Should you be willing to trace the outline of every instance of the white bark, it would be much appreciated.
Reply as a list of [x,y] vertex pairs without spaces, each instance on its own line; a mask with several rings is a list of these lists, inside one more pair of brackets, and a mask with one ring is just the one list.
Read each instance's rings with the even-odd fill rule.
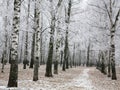
[[33,81],[37,81],[38,79],[38,72],[39,64],[39,60],[40,56],[39,58],[40,54],[40,28],[39,23],[40,25],[39,21],[40,13],[39,7],[40,3],[39,0],[36,0],[35,3],[35,24],[34,22],[35,30],[35,54],[34,67],[34,72]]

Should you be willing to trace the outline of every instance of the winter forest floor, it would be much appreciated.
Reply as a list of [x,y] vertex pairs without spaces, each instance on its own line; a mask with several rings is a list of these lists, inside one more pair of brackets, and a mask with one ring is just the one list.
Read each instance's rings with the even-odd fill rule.
[[[24,70],[22,69],[22,65],[19,65],[19,73],[18,88],[16,89],[9,89],[12,90],[120,90],[120,68],[117,68],[117,73],[118,79],[117,81],[113,81],[105,75],[104,75],[94,67],[87,68],[85,67],[78,67],[69,69],[64,72],[61,69],[61,67],[59,67],[59,73],[58,75],[54,75],[52,78],[48,78],[44,76],[45,72],[45,66],[40,66],[39,71],[39,81],[35,82],[32,81],[33,73],[33,69],[29,69],[28,66],[26,70]],[[9,74],[9,65],[6,65],[5,68],[5,72],[3,73],[0,72],[0,90],[10,90],[6,88]]]

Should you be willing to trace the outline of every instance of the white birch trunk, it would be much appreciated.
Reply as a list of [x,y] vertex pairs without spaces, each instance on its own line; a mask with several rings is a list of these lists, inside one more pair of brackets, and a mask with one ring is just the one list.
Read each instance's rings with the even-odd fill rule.
[[18,79],[18,43],[19,37],[20,23],[20,14],[21,0],[14,0],[14,9],[13,24],[13,30],[11,38],[12,38],[11,41],[12,41],[11,56],[11,61],[10,72],[8,84],[8,87],[17,87]]
[[39,6],[40,4],[39,0],[36,0],[35,3],[35,24],[34,22],[35,26],[35,55],[34,68],[34,72],[33,81],[37,81],[38,79],[38,72],[39,64],[39,60],[40,56],[39,58],[40,54],[40,42],[39,44],[40,40],[40,30],[39,26],[40,28],[39,24],[41,24],[39,22],[40,18],[39,20],[40,14]]

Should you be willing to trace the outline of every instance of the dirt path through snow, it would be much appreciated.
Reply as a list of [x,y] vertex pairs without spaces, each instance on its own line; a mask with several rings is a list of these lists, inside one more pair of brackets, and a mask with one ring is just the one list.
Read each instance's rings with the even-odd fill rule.
[[73,78],[71,82],[67,83],[63,84],[65,85],[60,85],[60,86],[55,89],[57,90],[96,90],[94,86],[92,86],[92,83],[89,79],[89,73],[87,73],[91,70],[87,68],[88,69],[85,68],[80,75],[75,78]]

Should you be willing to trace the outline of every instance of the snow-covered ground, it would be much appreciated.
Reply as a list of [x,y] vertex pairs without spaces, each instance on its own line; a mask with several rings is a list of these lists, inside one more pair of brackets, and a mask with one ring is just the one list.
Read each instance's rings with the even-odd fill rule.
[[118,79],[117,81],[113,81],[105,75],[104,75],[93,67],[91,68],[81,67],[71,68],[67,70],[64,72],[62,71],[62,67],[59,67],[59,74],[57,75],[52,75],[54,76],[50,78],[46,77],[45,76],[45,66],[40,66],[39,71],[39,80],[36,82],[34,82],[32,81],[33,77],[33,69],[26,68],[28,69],[24,70],[23,71],[22,65],[19,65],[19,69],[18,84],[18,88],[14,88],[10,89],[6,87],[7,85],[9,74],[9,66],[8,64],[5,68],[5,72],[4,73],[0,73],[0,90],[120,90],[120,68],[117,69],[117,73]]
[[120,67],[116,67],[117,69],[117,80],[111,80],[111,78],[108,78],[107,75],[103,75],[99,70],[96,70],[96,68],[91,68],[89,74],[89,78],[92,82],[92,86],[93,84],[97,89],[98,90],[120,90]]
[[[94,90],[94,86],[93,88],[91,81],[89,79],[89,75],[88,73],[90,69],[84,67],[80,67],[69,69],[64,72],[61,70],[61,66],[59,69],[59,73],[58,75],[54,75],[54,77],[50,78],[48,78],[44,76],[45,72],[45,66],[41,66],[39,69],[39,76],[40,76],[38,81],[37,82],[33,82],[32,79],[33,70],[28,68],[25,70],[23,70],[21,65],[20,64],[19,73],[18,88],[13,88],[10,90]],[[9,74],[8,75],[9,70],[9,66],[7,66],[5,70],[5,73],[0,73],[0,90],[7,90],[11,89],[6,87],[7,86],[7,82]]]
[[82,87],[86,90],[95,90],[95,88],[92,84],[92,83],[89,79],[89,73],[88,75],[89,69],[84,69],[82,73],[82,74],[79,75],[79,77],[75,78],[73,84],[78,87]]

